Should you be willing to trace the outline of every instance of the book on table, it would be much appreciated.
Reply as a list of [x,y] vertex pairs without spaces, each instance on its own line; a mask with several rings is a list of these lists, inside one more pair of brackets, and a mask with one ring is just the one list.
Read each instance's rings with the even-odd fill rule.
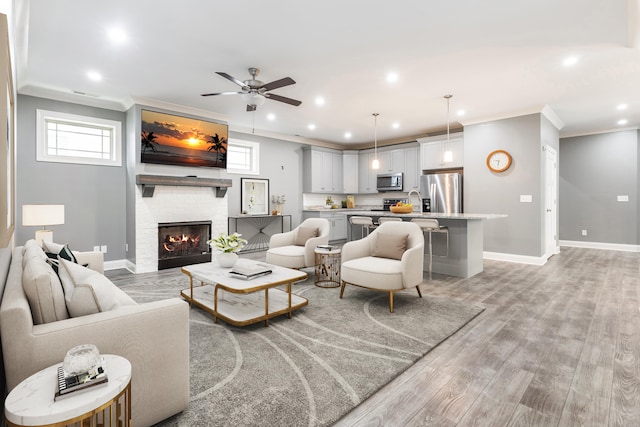
[[230,275],[237,278],[248,280],[262,276],[272,273],[272,269],[268,265],[256,263],[257,264],[246,264],[240,265],[236,264],[230,272]]
[[108,379],[104,366],[104,359],[102,363],[87,371],[76,374],[67,373],[62,365],[58,367],[57,373],[58,377],[58,383],[54,399],[55,401],[72,394],[77,391],[84,390],[94,386],[107,383]]

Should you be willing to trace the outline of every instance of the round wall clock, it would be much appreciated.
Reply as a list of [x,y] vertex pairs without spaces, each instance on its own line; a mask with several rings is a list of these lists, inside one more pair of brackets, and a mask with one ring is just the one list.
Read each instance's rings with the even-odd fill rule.
[[503,172],[507,170],[511,165],[512,161],[512,157],[507,151],[503,150],[495,150],[489,154],[486,160],[486,164],[489,169],[494,172]]

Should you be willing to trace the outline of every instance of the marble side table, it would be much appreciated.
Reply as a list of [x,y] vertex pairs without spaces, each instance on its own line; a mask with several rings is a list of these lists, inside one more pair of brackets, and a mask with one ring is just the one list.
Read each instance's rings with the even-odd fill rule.
[[36,373],[23,381],[10,392],[5,401],[5,415],[8,426],[35,426],[60,427],[69,425],[114,426],[130,427],[131,423],[131,363],[126,359],[116,355],[103,355],[108,382],[84,390],[73,392],[54,402],[54,397],[57,387],[57,369],[61,363],[51,366]]

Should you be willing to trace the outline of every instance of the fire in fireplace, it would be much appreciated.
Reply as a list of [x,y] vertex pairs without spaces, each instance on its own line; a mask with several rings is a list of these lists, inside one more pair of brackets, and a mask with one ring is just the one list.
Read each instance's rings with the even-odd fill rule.
[[211,237],[211,221],[191,221],[189,222],[184,222],[162,223],[158,224],[158,270],[166,269],[176,267],[192,264],[211,262],[211,249],[207,242]]

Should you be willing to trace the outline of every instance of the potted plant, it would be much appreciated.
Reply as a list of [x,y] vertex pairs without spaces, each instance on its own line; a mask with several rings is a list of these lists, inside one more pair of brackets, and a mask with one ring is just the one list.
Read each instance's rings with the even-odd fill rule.
[[286,202],[285,195],[273,195],[271,199],[272,202],[275,206],[275,214],[280,215],[282,214],[282,205]]
[[232,267],[238,259],[236,252],[242,249],[247,243],[246,239],[241,238],[241,234],[236,232],[230,235],[221,232],[218,237],[207,241],[207,242],[211,247],[216,249],[220,252],[217,257],[218,264],[222,267]]

